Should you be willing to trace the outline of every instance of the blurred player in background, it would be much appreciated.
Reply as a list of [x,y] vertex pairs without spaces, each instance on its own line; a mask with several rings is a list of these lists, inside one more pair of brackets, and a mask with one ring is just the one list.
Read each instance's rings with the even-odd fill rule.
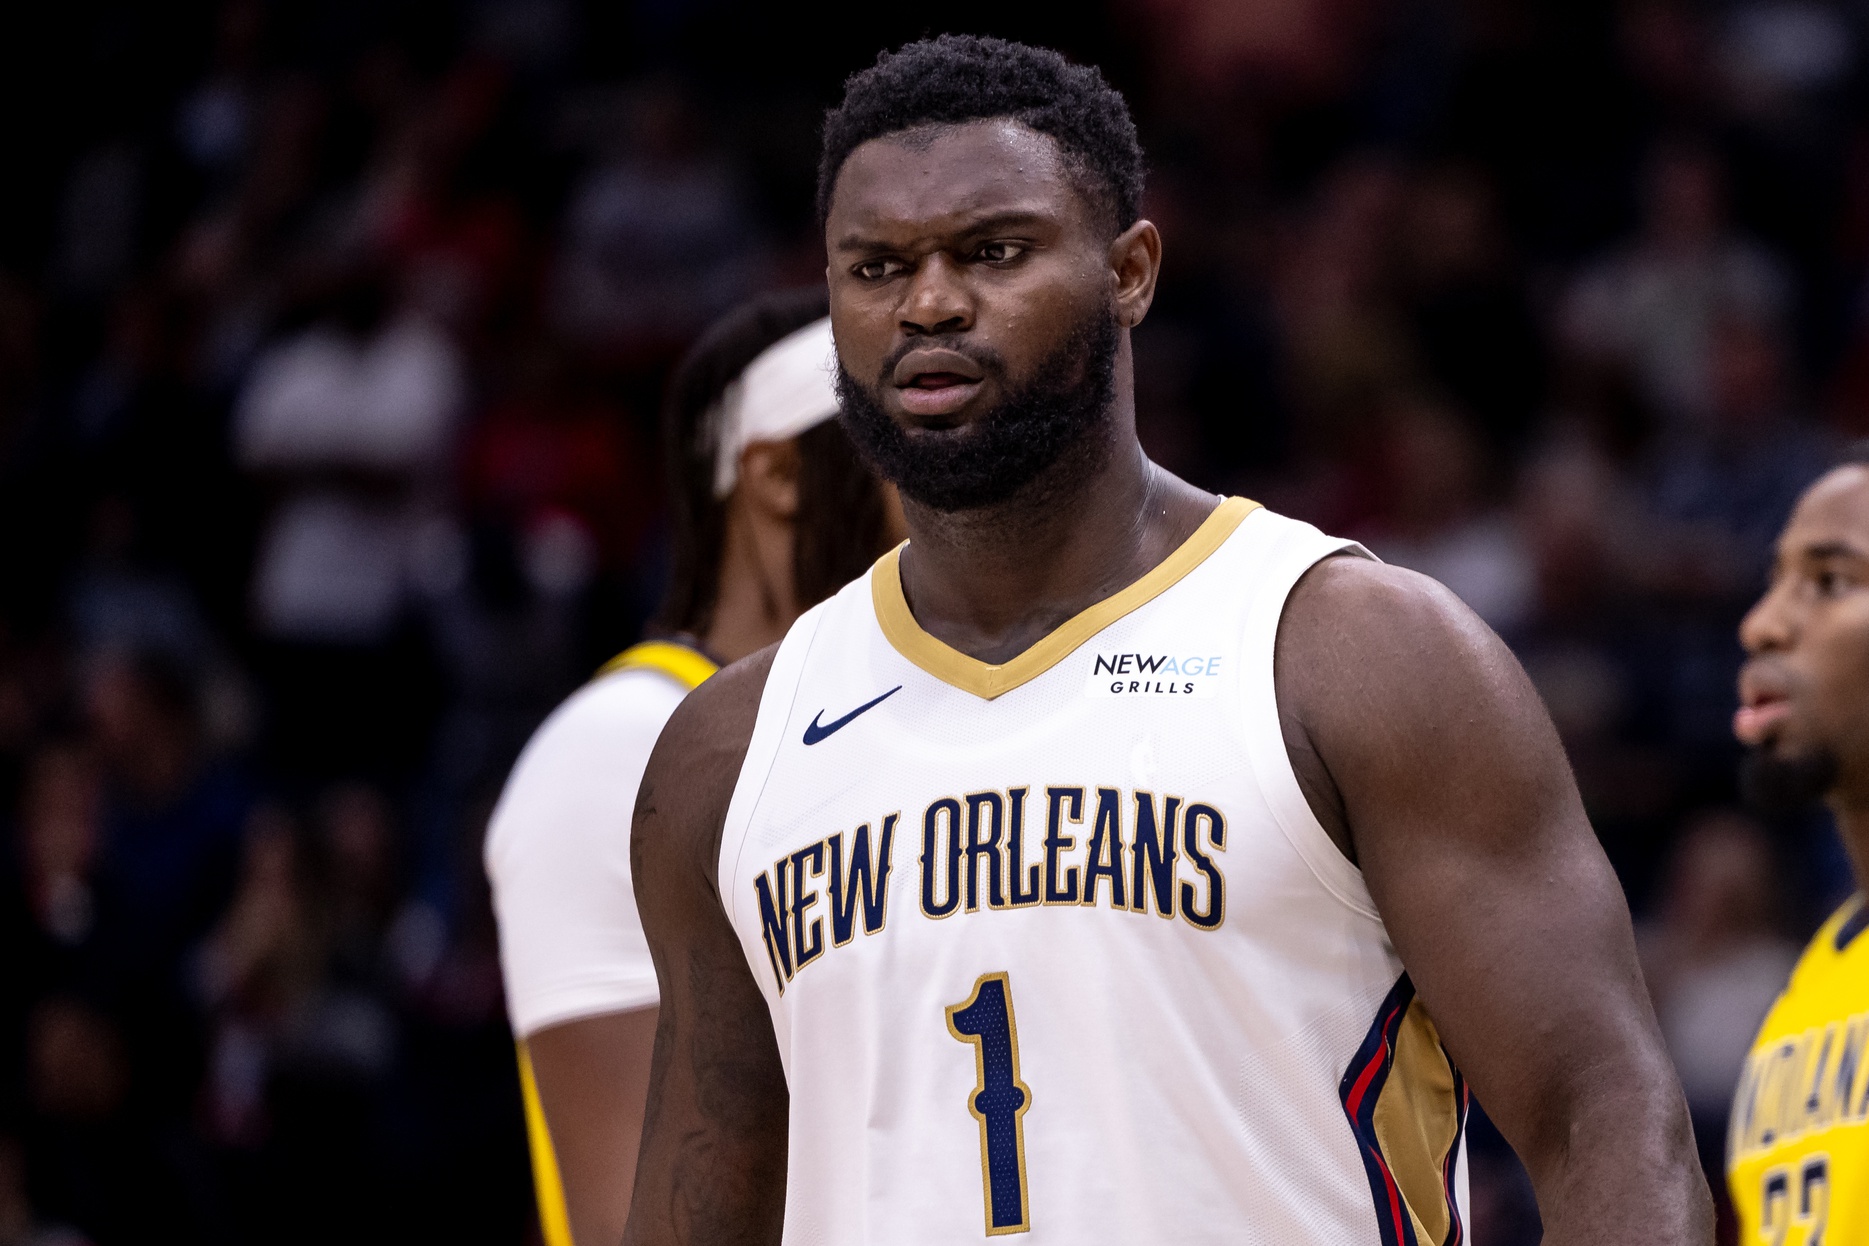
[[831,341],[823,291],[799,291],[759,299],[717,323],[695,346],[674,377],[664,416],[675,546],[671,585],[652,639],[622,652],[546,720],[518,759],[490,823],[484,858],[494,891],[509,1012],[520,1054],[536,1183],[548,1246],[619,1241],[627,1217],[656,1018],[657,985],[632,895],[628,829],[638,784],[657,734],[680,700],[718,668],[778,639],[799,613],[859,574],[899,536],[893,490],[877,483],[835,421]]
[[911,45],[855,76],[826,124],[819,183],[845,427],[901,493],[912,541],[795,624],[781,643],[725,670],[673,714],[643,778],[634,828],[638,891],[664,1008],[630,1242],[954,1243],[1019,1232],[1053,1243],[1463,1243],[1467,1080],[1528,1167],[1550,1243],[1706,1244],[1713,1224],[1684,1102],[1641,982],[1628,913],[1538,695],[1501,641],[1445,588],[1249,501],[1206,494],[1151,463],[1139,442],[1130,335],[1152,303],[1164,243],[1140,211],[1144,162],[1126,104],[1096,70],[1018,43],[947,36]]
[[1860,447],[1806,491],[1779,540],[1770,588],[1742,623],[1741,639],[1750,657],[1741,672],[1735,734],[1749,748],[1743,775],[1750,797],[1784,811],[1822,799],[1830,806],[1853,867],[1859,890],[1816,933],[1759,1033],[1738,1086],[1727,1139],[1728,1176],[1742,1241],[1791,1246],[1869,1242],[1869,935],[1863,888],[1869,884],[1869,447]]

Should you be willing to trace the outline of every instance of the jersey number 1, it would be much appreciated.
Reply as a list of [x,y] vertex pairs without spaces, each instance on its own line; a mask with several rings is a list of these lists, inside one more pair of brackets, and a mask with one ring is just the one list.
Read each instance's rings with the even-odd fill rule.
[[946,1009],[947,1026],[953,1037],[974,1046],[977,1078],[967,1106],[980,1127],[986,1230],[988,1236],[1029,1231],[1030,1227],[1022,1119],[1033,1097],[1020,1078],[1017,1035],[1007,974],[1000,972],[980,975],[969,998]]

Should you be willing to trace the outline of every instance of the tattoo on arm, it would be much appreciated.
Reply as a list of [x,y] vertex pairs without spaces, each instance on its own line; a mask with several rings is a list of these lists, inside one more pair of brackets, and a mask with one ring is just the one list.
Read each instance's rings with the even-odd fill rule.
[[636,1191],[626,1242],[634,1246],[771,1246],[780,1240],[783,1217],[789,1099],[770,1015],[717,893],[715,876],[720,828],[748,739],[766,666],[757,663],[756,682],[736,667],[717,676],[682,705],[658,744],[639,794],[631,845],[638,903],[657,969],[661,1003]]

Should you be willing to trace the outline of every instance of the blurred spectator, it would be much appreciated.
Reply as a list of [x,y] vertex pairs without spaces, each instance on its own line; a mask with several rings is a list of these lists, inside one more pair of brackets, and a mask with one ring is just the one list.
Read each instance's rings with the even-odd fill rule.
[[152,1225],[181,1228],[192,1220],[185,1206],[186,1189],[146,1123],[130,1110],[131,1064],[123,1032],[106,1011],[78,996],[66,994],[45,999],[32,1012],[27,1029],[27,1081],[30,1115],[25,1137],[29,1149],[28,1186],[35,1205],[47,1216],[76,1225],[85,1236],[104,1242],[139,1240]]
[[1384,490],[1389,500],[1384,514],[1363,533],[1364,543],[1385,560],[1429,575],[1447,586],[1493,628],[1509,635],[1524,621],[1534,603],[1534,577],[1530,553],[1510,511],[1489,501],[1492,485],[1486,447],[1472,427],[1448,407],[1423,397],[1402,398],[1393,405],[1384,436]]
[[1727,7],[1718,40],[1717,67],[1731,95],[1728,106],[1740,117],[1795,144],[1809,140],[1811,130],[1826,121],[1820,110],[1840,104],[1857,57],[1856,36],[1844,6],[1816,0],[1747,0]]
[[563,249],[551,284],[556,323],[576,340],[628,354],[681,341],[759,284],[766,261],[758,222],[751,214],[736,169],[704,144],[697,109],[685,88],[672,77],[653,80],[583,117],[573,117],[573,125],[609,137],[599,161],[572,191],[566,211]]
[[276,480],[282,496],[269,525],[256,575],[255,608],[263,633],[285,640],[365,646],[385,641],[403,609],[418,491],[442,465],[465,394],[461,364],[450,340],[418,314],[393,314],[380,276],[361,271],[348,276],[329,298],[326,316],[258,361],[236,412],[236,443],[242,466]]
[[0,1246],[90,1246],[90,1239],[69,1226],[45,1221],[37,1212],[29,1198],[24,1150],[17,1138],[0,1134]]
[[1803,488],[1825,469],[1831,450],[1827,440],[1796,407],[1788,347],[1772,322],[1727,318],[1710,325],[1708,421],[1693,437],[1676,433],[1656,448],[1651,502],[1657,517],[1673,527],[1674,540],[1661,544],[1671,566],[1654,571],[1664,580],[1659,585],[1738,604],[1747,601],[1766,575],[1777,534]]
[[246,839],[239,881],[225,916],[201,947],[196,971],[197,987],[204,1002],[217,1014],[210,1056],[208,1092],[209,1111],[216,1137],[227,1144],[257,1144],[266,1137],[265,1094],[282,1037],[322,981],[323,963],[313,904],[291,821],[274,810],[258,810]]
[[75,948],[88,941],[96,926],[97,906],[94,875],[99,846],[103,799],[101,780],[95,760],[80,745],[68,742],[47,745],[32,757],[25,780],[19,824],[22,875],[26,901],[41,933],[59,948]]
[[[214,1017],[207,1085],[208,1112],[217,1141],[245,1153],[253,1185],[246,1215],[260,1239],[285,1242],[318,1240],[333,1233],[376,1235],[363,1227],[381,1215],[388,1193],[381,1151],[382,1092],[397,1055],[397,1022],[376,972],[386,878],[380,800],[363,789],[345,789],[327,798],[320,844],[302,839],[291,818],[275,808],[255,817],[247,838],[241,879],[225,919],[203,944],[197,959],[197,990]],[[361,870],[356,880],[339,881],[346,866]]]
[[1366,445],[1382,396],[1408,386],[1420,373],[1414,345],[1395,303],[1395,234],[1405,182],[1394,162],[1374,155],[1358,155],[1327,173],[1311,212],[1284,254],[1277,281],[1294,397],[1305,425],[1303,448],[1312,451],[1355,452]]
[[397,834],[392,810],[383,793],[367,785],[349,782],[326,793],[319,816],[319,853],[327,883],[334,975],[340,982],[372,990],[386,983],[385,939],[403,896]]
[[1770,840],[1756,823],[1740,813],[1713,809],[1691,820],[1676,846],[1664,881],[1658,919],[1642,929],[1643,965],[1664,1034],[1687,1094],[1704,1160],[1713,1174],[1721,1170],[1726,1120],[1738,1076],[1757,1029],[1787,979],[1801,949],[1781,930],[1782,896]]
[[1715,327],[1723,320],[1741,319],[1772,324],[1784,323],[1792,308],[1789,278],[1781,263],[1757,244],[1736,234],[1728,221],[1723,170],[1711,150],[1690,144],[1662,143],[1654,149],[1644,175],[1642,231],[1630,245],[1585,269],[1568,293],[1562,311],[1562,327],[1568,346],[1595,365],[1627,369],[1645,398],[1672,427],[1702,429],[1711,415]]
[[89,556],[77,567],[67,594],[74,640],[83,652],[130,651],[157,653],[176,663],[197,664],[207,661],[211,645],[208,626],[187,584],[178,577],[140,567],[134,555],[138,535],[136,510],[130,499],[115,493],[100,499],[91,511]]
[[176,118],[177,139],[185,155],[209,176],[211,186],[228,181],[253,141],[255,80],[264,13],[258,0],[232,0],[222,5],[216,24],[213,64],[209,75],[184,98]]
[[1410,185],[1402,211],[1401,246],[1408,307],[1428,375],[1477,418],[1494,453],[1521,450],[1544,400],[1544,347],[1506,238],[1491,186],[1479,171],[1457,165],[1427,169]]
[[[258,360],[235,411],[235,441],[242,466],[269,481],[277,496],[254,570],[253,605],[259,634],[273,642],[267,673],[276,703],[272,731],[274,757],[292,769],[327,775],[357,768],[379,771],[407,758],[420,724],[424,665],[419,652],[410,652],[411,596],[422,531],[438,519],[444,468],[466,393],[462,362],[451,339],[420,312],[392,307],[386,276],[367,268],[349,271],[327,295],[320,319]],[[339,732],[339,724],[362,725],[362,731]]]
[[227,897],[237,843],[251,802],[247,785],[237,772],[205,753],[195,689],[183,672],[154,657],[106,654],[98,658],[88,676],[85,692],[86,719],[108,782],[99,863],[100,900],[115,965],[158,990],[175,990],[170,974],[182,949],[205,929]]

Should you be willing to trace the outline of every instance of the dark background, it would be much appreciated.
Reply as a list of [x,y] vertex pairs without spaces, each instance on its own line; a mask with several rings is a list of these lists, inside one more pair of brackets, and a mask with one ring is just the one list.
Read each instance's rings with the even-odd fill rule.
[[[731,0],[131,3],[67,0],[0,14],[0,1243],[520,1240],[536,1234],[479,841],[507,764],[540,716],[639,630],[665,572],[654,411],[669,364],[706,319],[754,290],[819,280],[823,256],[809,216],[819,117],[847,74],[902,40],[947,29],[1027,37],[1101,65],[1135,108],[1153,168],[1146,211],[1167,238],[1162,294],[1136,344],[1143,437],[1158,459],[1205,487],[1251,495],[1445,580],[1510,640],[1547,699],[1638,919],[1649,978],[1714,1170],[1737,1061],[1798,946],[1851,884],[1825,821],[1759,822],[1734,804],[1733,636],[1789,505],[1839,441],[1869,430],[1869,129],[1863,122],[1863,0],[1132,0],[1072,7],[963,4],[853,15]],[[1481,1121],[1473,1133],[1474,1235],[1488,1246],[1537,1240],[1527,1188],[1506,1147]]]

